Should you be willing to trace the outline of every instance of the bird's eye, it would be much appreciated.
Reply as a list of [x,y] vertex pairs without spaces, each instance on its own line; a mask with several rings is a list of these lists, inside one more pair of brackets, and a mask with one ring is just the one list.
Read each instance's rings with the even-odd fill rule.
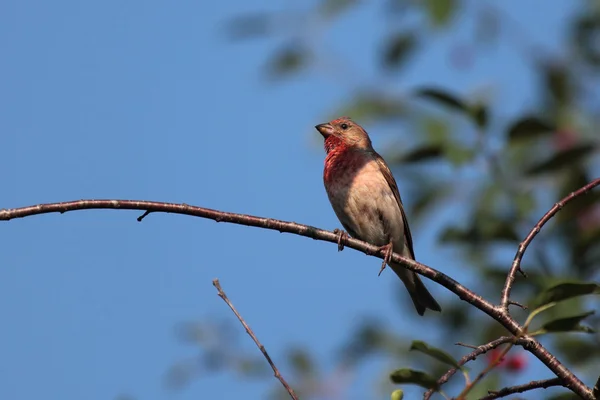
[[339,126],[344,130],[347,130],[349,126],[347,125],[349,124],[343,123]]

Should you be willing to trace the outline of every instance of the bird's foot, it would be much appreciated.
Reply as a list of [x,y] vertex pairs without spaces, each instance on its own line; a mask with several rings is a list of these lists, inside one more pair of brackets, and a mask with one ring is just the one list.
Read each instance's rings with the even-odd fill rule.
[[338,235],[338,241],[337,239],[338,248],[338,252],[343,250],[344,249],[344,245],[349,236],[348,237],[348,233],[343,230],[340,229],[336,229],[332,232]]
[[390,262],[393,252],[393,243],[391,242],[386,245],[380,247],[378,251],[385,251],[385,253],[381,268],[378,274],[379,277],[383,271],[388,263]]

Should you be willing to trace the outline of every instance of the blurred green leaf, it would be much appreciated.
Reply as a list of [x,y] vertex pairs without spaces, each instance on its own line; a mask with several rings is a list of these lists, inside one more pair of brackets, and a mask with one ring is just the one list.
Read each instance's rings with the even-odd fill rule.
[[414,350],[424,353],[443,363],[450,365],[454,367],[461,368],[458,363],[451,355],[444,351],[419,340],[417,340],[412,342],[410,349],[411,351]]
[[574,90],[569,71],[567,67],[563,65],[552,63],[541,66],[546,86],[549,93],[560,106],[571,102]]
[[265,13],[257,13],[253,14],[250,14],[234,17],[231,21],[227,23],[226,28],[227,33],[230,39],[238,40],[239,39],[247,39],[264,37],[271,33],[272,20],[272,16]]
[[384,94],[380,93],[361,93],[354,96],[353,100],[340,108],[333,117],[336,118],[342,115],[349,116],[354,119],[363,121],[368,120],[387,118],[400,117],[405,114],[405,107],[404,102],[398,99],[388,97]]
[[288,356],[289,361],[295,373],[300,376],[303,377],[312,375],[315,371],[315,367],[309,353],[304,349],[297,348],[291,350]]
[[600,285],[596,283],[576,282],[563,282],[565,283],[560,283],[549,288],[540,293],[534,302],[537,307],[550,303],[554,303],[566,300],[572,298],[592,294],[600,294]]
[[473,160],[476,154],[474,150],[470,148],[455,142],[447,141],[445,144],[444,153],[449,162],[453,164],[454,166],[459,167]]
[[586,61],[593,65],[600,66],[600,48],[597,43],[600,36],[600,15],[597,11],[596,13],[583,15],[575,24],[574,29],[573,40],[572,40],[574,47],[578,49],[580,53]]
[[525,116],[513,123],[508,129],[508,138],[511,143],[525,139],[535,138],[552,132],[555,130],[555,126],[535,116]]
[[412,51],[415,47],[416,43],[415,35],[412,33],[403,32],[401,33],[396,33],[389,37],[384,45],[383,56],[383,66],[390,68],[397,68],[403,64],[408,58]]
[[415,384],[427,389],[432,389],[439,390],[439,387],[435,378],[428,374],[424,372],[410,369],[406,368],[402,368],[395,371],[390,374],[390,378],[393,383],[400,384]]
[[497,223],[490,225],[487,229],[482,232],[482,236],[488,240],[501,241],[511,241],[515,242],[519,241],[519,237],[516,232],[516,230],[513,221],[497,221]]
[[412,163],[416,162],[427,161],[440,158],[443,154],[443,149],[441,145],[426,145],[414,149],[406,153],[401,156],[399,161],[405,163]]
[[425,0],[423,3],[427,11],[430,20],[435,27],[442,27],[448,24],[457,9],[456,0]]
[[586,318],[595,313],[594,311],[587,311],[589,312],[568,317],[561,318],[550,321],[543,324],[537,331],[535,332],[539,334],[559,332],[577,332],[594,333],[593,329],[586,326],[579,324]]
[[600,356],[600,349],[595,339],[586,336],[578,335],[562,335],[556,337],[554,344],[558,353],[563,354],[563,356],[568,363],[574,366],[581,366],[590,363],[594,363]]
[[486,128],[488,124],[488,112],[489,114],[488,107],[484,104],[478,103],[470,107],[469,114],[476,126],[482,130]]
[[580,144],[576,146],[557,153],[548,159],[529,167],[526,173],[530,175],[535,175],[553,172],[565,167],[575,165],[584,157],[590,154],[596,150],[596,146],[590,143],[588,144]]
[[471,242],[475,242],[477,239],[475,232],[473,230],[455,227],[446,227],[439,236],[439,240],[441,243],[464,242],[470,243]]
[[422,98],[436,102],[441,105],[448,107],[448,108],[467,113],[469,112],[469,108],[467,104],[455,96],[445,91],[439,89],[433,88],[423,88],[416,91],[415,95]]
[[394,390],[391,394],[391,400],[403,400],[404,396],[404,392],[400,389],[396,389],[398,390]]
[[299,71],[308,64],[312,54],[307,49],[300,45],[294,44],[290,44],[278,50],[268,62],[267,69],[268,76],[272,78],[281,78],[283,77]]
[[327,18],[330,18],[338,16],[352,6],[358,4],[358,0],[322,0],[320,6],[320,11],[321,15]]
[[531,212],[535,210],[537,203],[534,194],[529,191],[527,192],[520,192],[516,193],[516,195],[512,197],[517,214],[519,220],[522,220],[529,216]]
[[569,391],[570,392],[565,393],[557,394],[559,395],[554,395],[548,398],[548,400],[580,400],[582,399],[578,396]]

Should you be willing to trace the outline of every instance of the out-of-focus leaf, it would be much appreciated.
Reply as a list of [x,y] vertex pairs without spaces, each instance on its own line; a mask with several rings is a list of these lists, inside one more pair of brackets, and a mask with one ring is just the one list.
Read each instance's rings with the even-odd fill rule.
[[472,149],[455,142],[447,142],[444,149],[444,153],[449,162],[453,164],[454,166],[459,167],[474,159],[475,155],[475,151]]
[[581,54],[589,63],[597,66],[600,65],[600,47],[597,43],[600,36],[600,16],[597,12],[590,15],[586,14],[575,24],[574,28],[573,43],[574,47],[578,49]]
[[568,393],[563,393],[549,397],[548,400],[578,400],[582,399],[578,396],[569,391]]
[[555,154],[550,158],[532,166],[526,171],[527,174],[532,175],[537,175],[539,174],[553,172],[567,166],[573,166],[579,163],[582,158],[590,154],[596,150],[596,145],[589,143],[587,144],[582,144],[562,151]]
[[429,142],[436,143],[445,143],[451,135],[451,127],[449,122],[447,119],[443,119],[429,115],[426,116],[426,117],[420,120],[421,130],[425,133]]
[[534,302],[537,307],[550,303],[554,303],[566,300],[572,298],[592,294],[600,294],[600,284],[583,282],[563,282],[565,283],[560,283],[549,288],[540,293]]
[[511,144],[524,139],[534,138],[550,133],[555,130],[555,126],[535,116],[525,116],[514,122],[508,129],[508,138]]
[[320,11],[321,15],[327,18],[330,18],[338,16],[352,6],[358,3],[358,0],[322,0],[320,6]]
[[403,400],[404,396],[404,392],[400,389],[396,389],[398,390],[394,390],[391,394],[391,400]]
[[280,78],[299,71],[308,64],[311,58],[311,53],[303,46],[295,44],[291,44],[284,47],[277,51],[272,58],[268,61],[267,68],[268,76],[274,78]]
[[400,157],[400,162],[407,163],[419,162],[423,161],[427,161],[440,158],[443,154],[443,149],[441,145],[426,145],[412,150],[405,154]]
[[474,242],[478,239],[474,231],[475,230],[455,227],[447,227],[441,234],[439,237],[439,241],[443,243],[449,243],[454,242],[465,243],[463,242],[469,243]]
[[400,117],[404,115],[405,111],[405,107],[404,102],[398,99],[388,97],[384,94],[378,93],[362,93],[354,97],[352,101],[344,106],[334,114],[334,118],[344,115],[349,116],[354,119],[363,121],[376,119]]
[[519,220],[525,219],[535,208],[537,203],[535,197],[532,192],[520,192],[513,196],[513,200]]
[[272,30],[272,16],[265,13],[259,13],[255,14],[251,14],[239,16],[234,18],[226,26],[228,36],[232,39],[247,39],[263,37],[267,36]]
[[577,332],[594,333],[594,330],[592,328],[579,324],[586,318],[595,313],[594,311],[589,311],[585,313],[563,318],[556,319],[545,323],[536,331],[537,334],[541,334],[559,332]]
[[434,88],[423,88],[416,91],[415,94],[416,96],[430,100],[447,107],[455,110],[467,113],[469,112],[469,108],[466,102],[463,101],[451,94],[442,90]]
[[388,337],[384,327],[378,321],[366,321],[353,332],[351,336],[351,340],[341,349],[342,357],[349,362],[356,362],[372,354],[377,351],[385,348]]
[[410,348],[411,352],[413,350],[421,352],[430,356],[443,363],[450,365],[454,367],[461,368],[458,363],[451,355],[446,352],[442,350],[432,346],[422,341],[417,340],[412,342]]
[[598,357],[600,357],[600,349],[594,340],[583,340],[582,338],[587,338],[586,336],[582,337],[581,335],[563,335],[560,339],[555,341],[554,344],[558,353],[563,355],[565,361],[574,366],[580,366],[588,363],[597,361]]
[[427,0],[423,3],[427,11],[430,20],[435,27],[442,27],[446,25],[451,19],[457,9],[456,0]]
[[236,361],[235,366],[236,370],[243,376],[248,377],[261,377],[268,373],[268,369],[265,363],[263,358],[251,357],[243,357]]
[[383,52],[383,66],[391,68],[397,68],[403,64],[408,58],[415,46],[416,42],[415,36],[413,33],[403,32],[394,34],[389,38],[387,40]]
[[476,103],[476,104],[470,107],[469,114],[476,126],[482,130],[486,129],[488,122],[488,107],[484,104],[480,103]]
[[573,95],[574,89],[572,86],[571,78],[569,75],[569,71],[565,66],[558,64],[548,64],[543,66],[546,86],[549,93],[559,105],[565,104],[570,102]]
[[289,361],[295,373],[303,377],[309,376],[315,372],[315,367],[313,362],[309,354],[303,349],[293,349],[288,356]]
[[481,225],[481,235],[484,239],[498,241],[519,241],[519,237],[516,232],[514,224],[512,221],[500,220],[494,220],[490,219]]
[[436,205],[443,201],[453,192],[454,186],[450,184],[439,184],[432,187],[425,187],[416,194],[413,199],[412,209],[410,214],[417,218],[421,217],[426,212]]
[[400,384],[415,384],[427,389],[434,389],[438,391],[439,387],[436,379],[430,375],[424,372],[411,369],[407,368],[404,368],[393,371],[390,375],[390,378],[393,383]]

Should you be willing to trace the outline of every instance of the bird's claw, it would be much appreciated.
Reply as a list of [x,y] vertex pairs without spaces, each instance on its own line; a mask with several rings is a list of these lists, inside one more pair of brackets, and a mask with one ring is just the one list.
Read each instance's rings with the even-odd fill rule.
[[338,235],[338,241],[337,239],[338,248],[338,252],[343,250],[345,241],[348,239],[348,233],[343,230],[339,229],[335,229],[333,232]]
[[393,245],[391,241],[389,244],[380,247],[378,251],[385,251],[385,253],[381,268],[378,274],[379,277],[385,268],[387,264],[391,261],[391,259],[393,252]]

